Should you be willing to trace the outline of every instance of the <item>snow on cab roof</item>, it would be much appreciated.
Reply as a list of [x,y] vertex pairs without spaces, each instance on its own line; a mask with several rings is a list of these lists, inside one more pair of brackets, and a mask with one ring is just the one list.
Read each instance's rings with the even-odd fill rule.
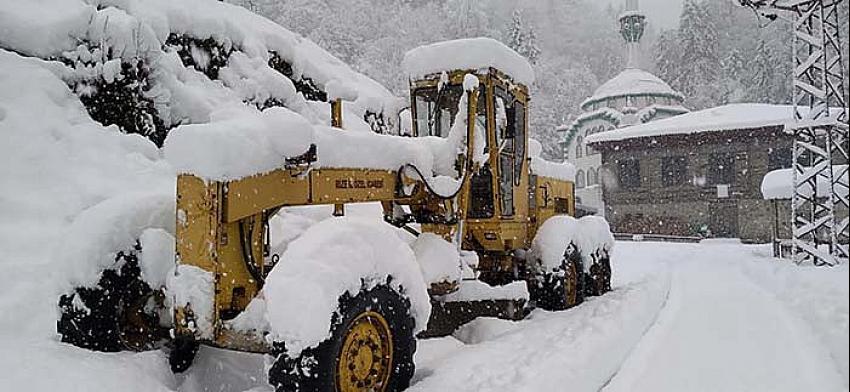
[[680,93],[674,90],[665,82],[656,76],[648,72],[635,68],[627,68],[619,74],[602,85],[596,90],[592,96],[584,101],[581,106],[584,107],[595,102],[607,99],[628,96],[666,96],[675,98],[681,100],[685,99]]
[[[775,199],[791,199],[793,194],[793,169],[789,168],[770,171],[763,178],[761,185],[761,191],[764,199],[768,200]],[[828,196],[830,191],[829,179],[819,176],[817,179],[817,195],[823,197]],[[840,177],[846,184],[848,179],[848,165],[832,165],[833,176]],[[845,199],[848,195],[847,188],[840,188],[839,192]],[[807,186],[802,193],[811,196],[812,192],[811,187]]]
[[688,134],[711,131],[757,128],[771,126],[781,126],[792,121],[793,117],[793,107],[788,105],[780,105],[749,103],[738,103],[725,105],[684,114],[647,123],[595,134],[587,136],[586,143],[601,143],[645,137]]
[[402,65],[409,77],[416,79],[430,74],[459,69],[479,69],[493,67],[510,76],[514,81],[529,86],[534,80],[534,71],[526,59],[504,44],[494,39],[483,37],[462,39],[434,43],[412,49],[405,54]]

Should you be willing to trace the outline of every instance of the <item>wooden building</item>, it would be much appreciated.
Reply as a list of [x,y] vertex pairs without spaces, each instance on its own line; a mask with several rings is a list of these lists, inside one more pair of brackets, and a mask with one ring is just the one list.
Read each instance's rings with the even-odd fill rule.
[[[740,238],[746,242],[770,242],[774,237],[775,207],[772,202],[764,199],[760,189],[763,177],[770,171],[790,167],[792,162],[791,149],[793,138],[782,130],[792,117],[792,107],[762,104],[731,104],[592,135],[586,141],[602,155],[601,179],[607,219],[616,233],[655,234],[679,236]],[[788,226],[782,225],[780,236],[789,237]]]

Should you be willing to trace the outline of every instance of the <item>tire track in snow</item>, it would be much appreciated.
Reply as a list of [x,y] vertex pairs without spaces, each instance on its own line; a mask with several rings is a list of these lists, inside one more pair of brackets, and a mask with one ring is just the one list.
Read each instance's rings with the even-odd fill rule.
[[632,346],[625,357],[623,359],[618,367],[605,381],[597,390],[597,392],[601,392],[605,390],[613,379],[618,375],[624,364],[633,354],[636,348],[649,332],[658,326],[658,321],[661,315],[667,308],[670,297],[670,293],[672,289],[672,277],[670,277],[671,281],[667,286],[663,302],[661,306],[652,321],[643,332],[640,337]]

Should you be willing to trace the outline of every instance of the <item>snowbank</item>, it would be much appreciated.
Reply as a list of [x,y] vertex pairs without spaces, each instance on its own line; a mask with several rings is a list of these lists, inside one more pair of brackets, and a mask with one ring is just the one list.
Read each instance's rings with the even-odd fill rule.
[[565,251],[571,242],[577,246],[584,260],[584,270],[588,272],[594,255],[601,251],[610,255],[614,245],[614,239],[607,222],[604,218],[593,216],[588,216],[577,219],[570,216],[560,215],[549,218],[542,224],[532,242],[531,253],[531,260],[540,260],[542,271],[551,272],[560,267],[563,260]]
[[159,161],[159,153],[152,143],[137,135],[123,135],[114,126],[104,127],[92,121],[78,99],[59,78],[49,71],[47,63],[0,50],[0,130],[0,157],[3,169],[0,179],[0,216],[0,259],[17,259],[37,255],[40,264],[54,262],[54,268],[64,285],[94,283],[102,268],[112,265],[115,252],[132,248],[144,229],[157,227],[173,232],[174,216],[174,173],[168,166]]
[[[218,42],[238,48],[249,57],[267,59],[270,51],[276,52],[291,64],[295,75],[308,77],[330,93],[330,99],[338,95],[351,99],[352,95],[366,99],[392,97],[388,90],[376,82],[357,72],[313,43],[269,20],[238,6],[213,0],[96,0],[88,2],[76,0],[46,0],[33,3],[17,4],[13,7],[4,7],[0,15],[0,26],[4,27],[0,36],[0,46],[30,55],[42,57],[54,56],[75,48],[79,40],[87,35],[97,39],[96,34],[103,34],[102,39],[123,54],[136,54],[140,36],[145,41],[146,49],[161,46],[171,33],[188,34],[202,39],[210,37]],[[90,21],[100,19],[103,13],[102,25],[90,25]],[[119,18],[126,22],[116,23]]]
[[541,157],[542,147],[540,143],[534,139],[529,139],[529,157],[531,158],[530,167],[531,172],[539,176],[552,178],[564,181],[575,182],[576,169],[574,165],[568,162],[557,163],[549,161]]
[[331,319],[338,306],[338,299],[346,292],[353,296],[362,290],[386,283],[388,276],[393,277],[389,285],[411,300],[411,312],[416,321],[416,333],[425,329],[430,313],[430,302],[425,282],[417,265],[414,253],[393,228],[368,220],[343,217],[323,221],[311,227],[302,235],[289,244],[279,263],[268,276],[264,289],[264,295],[267,302],[267,314],[274,340],[286,342],[288,351],[296,355],[305,348],[314,346],[330,336]]
[[529,86],[534,82],[534,71],[526,59],[502,43],[490,38],[481,37],[440,42],[418,47],[407,52],[402,62],[402,66],[411,78],[419,78],[428,75],[456,69],[467,70],[477,70],[493,67],[509,75],[514,81]]
[[[764,177],[761,184],[761,193],[765,199],[791,199],[794,193],[793,184],[793,168],[775,170],[767,173]],[[832,189],[828,179],[823,177],[817,177],[817,196],[827,197]],[[834,176],[839,177],[847,184],[848,179],[848,165],[834,165],[832,168]],[[808,185],[803,193],[808,196],[812,196],[812,189]],[[848,197],[847,189],[843,188],[843,197]]]

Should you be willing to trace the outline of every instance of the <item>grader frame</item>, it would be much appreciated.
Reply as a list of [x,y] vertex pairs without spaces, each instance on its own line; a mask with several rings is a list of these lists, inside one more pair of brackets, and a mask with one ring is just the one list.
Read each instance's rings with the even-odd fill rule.
[[[191,305],[174,307],[175,335],[215,346],[253,352],[269,352],[271,348],[265,341],[227,328],[225,321],[238,315],[261,290],[264,276],[271,267],[264,240],[269,218],[283,206],[334,205],[334,214],[344,214],[344,204],[381,202],[385,220],[401,226],[415,219],[423,232],[432,232],[458,244],[462,249],[476,251],[480,257],[479,271],[481,280],[493,284],[524,278],[519,273],[525,269],[515,251],[528,248],[538,226],[552,215],[574,213],[573,183],[552,178],[535,176],[529,172],[527,117],[524,112],[529,102],[527,88],[492,67],[483,72],[476,70],[456,70],[411,81],[411,108],[416,119],[416,96],[421,91],[462,85],[464,76],[471,73],[479,79],[479,90],[470,94],[467,104],[466,155],[458,155],[456,165],[459,169],[460,188],[454,197],[439,196],[429,190],[424,178],[408,177],[403,168],[397,171],[356,168],[311,168],[314,150],[274,171],[232,181],[208,181],[190,174],[179,175],[177,183],[177,263],[197,267],[214,274],[215,290],[212,338],[195,336]],[[483,119],[486,125],[488,161],[481,166],[472,166],[475,123]],[[524,111],[519,115],[512,113],[513,135],[507,134],[508,127],[497,128],[497,111],[504,111],[506,102]],[[342,129],[341,100],[331,104],[332,125]],[[432,286],[432,294],[444,294],[456,287],[456,282]],[[484,202],[489,213],[470,218],[469,210]],[[400,218],[394,215],[398,206],[408,206],[410,215]],[[414,137],[426,133],[414,123]],[[471,189],[474,185],[478,194],[474,198]]]

